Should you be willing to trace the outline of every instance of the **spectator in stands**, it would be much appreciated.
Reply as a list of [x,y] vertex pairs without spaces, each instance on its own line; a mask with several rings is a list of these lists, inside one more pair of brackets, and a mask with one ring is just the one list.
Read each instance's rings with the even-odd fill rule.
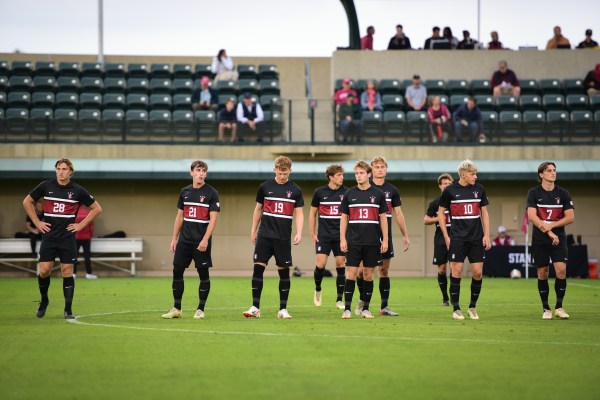
[[405,99],[407,103],[409,111],[420,111],[426,109],[427,93],[426,89],[421,83],[420,79],[420,75],[414,73],[412,84],[407,87],[405,93]]
[[479,45],[478,41],[471,38],[470,36],[470,32],[466,30],[463,30],[463,40],[459,42],[457,48],[460,49],[474,49],[479,47]]
[[344,142],[355,137],[357,142],[360,142],[362,130],[362,111],[360,106],[356,103],[354,94],[350,93],[346,98],[346,102],[340,105],[338,115],[340,129]]
[[443,38],[450,42],[451,48],[452,49],[456,49],[458,45],[459,42],[457,38],[453,36],[453,35],[452,31],[450,27],[444,27],[443,32]]
[[498,236],[493,240],[492,245],[495,246],[514,246],[515,244],[515,240],[510,236],[506,233],[506,228],[503,226],[499,226],[498,229]]
[[448,140],[448,134],[450,127],[450,114],[448,109],[445,104],[442,104],[439,96],[432,96],[430,99],[430,105],[427,111],[431,135],[431,139],[433,143],[437,143],[438,141],[445,142]]
[[591,97],[591,96],[600,94],[600,64],[596,64],[595,69],[588,72],[584,80],[583,84],[586,90],[587,94]]
[[515,73],[510,69],[508,69],[507,62],[503,60],[499,62],[499,68],[493,75],[491,81],[491,85],[493,89],[493,96],[496,97],[502,95],[511,95],[517,97],[519,97],[521,89],[520,90],[519,82]]
[[[245,93],[243,96],[243,102],[238,104],[236,114],[238,123],[240,124],[240,130],[244,130],[244,135],[250,133],[255,133],[257,136],[257,142],[263,142],[263,132],[264,114],[262,108],[258,103],[254,104],[251,93]],[[245,140],[241,136],[240,141]]]
[[432,30],[432,36],[425,41],[423,49],[427,50],[433,48],[432,41],[438,41],[442,39],[440,35],[440,29],[438,26],[434,26]]
[[477,106],[476,100],[474,97],[470,97],[466,103],[462,103],[454,113],[453,118],[455,122],[455,133],[457,142],[462,142],[462,131],[463,127],[468,128],[470,135],[470,140],[475,141],[478,137],[480,143],[485,143],[486,139],[484,132],[483,121],[481,112]]
[[218,96],[217,91],[209,86],[210,78],[206,76],[201,78],[199,86],[192,91],[191,99],[192,107],[194,111],[203,110],[212,110],[216,111],[218,107]]
[[502,44],[503,43],[499,41],[499,36],[497,31],[492,31],[491,34],[491,39],[492,39],[488,44],[488,50],[496,50],[505,49]]
[[412,49],[411,45],[410,40],[403,32],[403,26],[399,24],[396,27],[396,35],[391,38],[388,45],[388,50],[395,50]]
[[378,111],[383,112],[383,108],[380,94],[376,89],[375,83],[372,79],[367,82],[366,88],[361,95],[360,101],[361,107],[363,111]]
[[336,91],[334,98],[337,106],[338,106],[346,102],[346,99],[349,94],[353,95],[357,104],[358,102],[357,93],[355,89],[351,88],[352,81],[348,78],[344,78],[342,82],[342,88]]
[[[36,245],[37,241],[42,241],[42,233],[35,225],[29,216],[26,216],[26,222],[27,236],[30,240],[32,255],[35,258],[37,258]],[[43,222],[44,216],[44,208],[43,201],[39,201],[35,203],[35,212],[39,220]]]
[[367,29],[367,35],[362,38],[361,41],[361,50],[373,50],[373,36],[375,32],[375,28],[373,26],[369,26]]
[[234,68],[234,64],[232,59],[228,57],[225,49],[221,49],[218,53],[213,59],[211,70],[214,75],[215,73],[214,81],[215,85],[219,80],[227,80],[238,81],[238,72]]
[[585,32],[585,40],[579,43],[580,44],[576,47],[579,49],[592,48],[598,47],[598,43],[592,39],[592,30],[588,28]]
[[[77,253],[81,247],[83,250],[84,259],[86,274],[86,279],[97,279],[97,276],[92,272],[91,255],[91,240],[93,235],[94,223],[92,222],[81,230],[75,233]],[[89,209],[80,206],[74,223],[79,223],[85,219],[90,213]],[[73,276],[75,277],[77,272],[78,260],[74,262]]]
[[562,35],[560,26],[555,26],[554,29],[554,36],[547,42],[546,49],[571,48],[570,47],[570,42],[567,38]]
[[230,99],[226,101],[225,107],[219,113],[218,139],[220,142],[224,142],[224,134],[226,129],[231,130],[231,141],[232,143],[236,141],[237,133],[237,117],[236,110],[234,110],[235,105],[233,100]]

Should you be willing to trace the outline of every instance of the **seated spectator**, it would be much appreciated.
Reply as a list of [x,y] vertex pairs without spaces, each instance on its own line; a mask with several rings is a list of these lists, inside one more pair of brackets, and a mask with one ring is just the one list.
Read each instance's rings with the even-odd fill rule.
[[352,94],[354,97],[356,102],[358,103],[357,94],[356,90],[351,88],[351,79],[345,78],[342,82],[342,88],[336,91],[334,98],[335,101],[338,106],[346,102],[346,99],[349,94]]
[[235,105],[233,100],[229,99],[226,103],[224,108],[219,112],[219,116],[218,121],[219,121],[218,132],[218,140],[223,143],[224,139],[224,134],[226,129],[231,130],[231,142],[235,142],[237,134],[237,117],[236,110],[233,109]]
[[584,80],[583,84],[586,90],[587,94],[591,97],[591,96],[600,94],[600,64],[596,64],[595,69],[588,72]]
[[423,49],[428,50],[433,48],[433,42],[439,41],[443,38],[440,36],[440,29],[437,25],[432,28],[432,36],[425,41]]
[[554,36],[547,42],[546,49],[571,48],[570,47],[570,42],[567,38],[562,35],[560,26],[555,26],[554,29]]
[[213,60],[211,68],[212,73],[215,74],[214,81],[215,85],[219,80],[227,80],[238,81],[238,72],[234,68],[234,64],[232,59],[228,57],[225,49],[220,49],[217,56],[213,57]]
[[470,32],[466,30],[463,30],[463,40],[461,40],[458,44],[457,48],[460,49],[474,49],[479,47],[479,45],[478,41],[471,38],[470,36]]
[[444,27],[443,32],[443,38],[450,42],[451,48],[452,49],[456,49],[458,45],[458,40],[455,36],[454,38],[452,31],[450,27]]
[[480,143],[485,143],[486,139],[484,132],[483,121],[481,113],[476,103],[476,99],[473,97],[469,97],[468,101],[460,105],[453,115],[453,118],[455,122],[455,134],[457,142],[462,142],[462,128],[468,128],[470,135],[470,141],[474,141],[478,138]]
[[388,45],[388,50],[393,50],[412,49],[411,45],[410,40],[403,32],[403,26],[399,24],[396,27],[396,35],[391,38]]
[[498,229],[498,236],[493,240],[492,245],[497,246],[514,246],[515,244],[515,240],[506,233],[506,228],[503,226],[499,226]]
[[357,142],[360,142],[362,130],[362,111],[360,106],[354,101],[355,97],[351,92],[346,98],[346,102],[340,105],[338,115],[340,129],[344,142],[355,137]]
[[592,39],[592,30],[588,28],[585,32],[585,40],[579,43],[580,44],[576,47],[579,49],[592,48],[598,47],[598,43]]
[[448,109],[445,104],[442,104],[439,96],[432,96],[430,100],[430,105],[427,111],[431,135],[431,139],[433,143],[437,143],[438,141],[445,142],[448,140],[448,134],[450,127],[450,114]]
[[374,81],[370,80],[367,83],[366,88],[361,95],[360,101],[361,107],[363,111],[378,111],[383,112],[383,108],[380,94],[376,89]]
[[199,87],[195,88],[192,92],[191,99],[192,107],[194,111],[203,110],[212,110],[216,111],[218,107],[218,95],[216,90],[209,87],[210,78],[206,76],[201,78]]
[[[237,107],[236,114],[237,120],[240,126],[240,134],[245,133],[243,134],[254,133],[257,135],[257,142],[262,142],[264,118],[264,114],[262,108],[258,103],[254,104],[251,93],[245,93],[243,96],[243,102],[240,102]],[[238,141],[244,141],[244,137],[240,137]]]
[[497,31],[492,31],[491,34],[491,39],[492,39],[488,44],[488,50],[497,50],[504,49],[502,42],[499,41],[499,36]]
[[503,60],[499,62],[499,68],[493,75],[491,79],[491,85],[493,89],[493,96],[496,97],[502,95],[511,95],[517,97],[519,97],[521,89],[520,90],[519,82],[515,73],[507,67],[507,62]]
[[369,26],[367,29],[367,35],[362,38],[361,39],[361,50],[373,50],[373,36],[375,32],[375,28],[373,26]]
[[421,111],[426,109],[427,93],[426,89],[421,83],[420,79],[420,75],[416,74],[413,77],[413,83],[406,88],[405,94],[405,98],[409,111]]

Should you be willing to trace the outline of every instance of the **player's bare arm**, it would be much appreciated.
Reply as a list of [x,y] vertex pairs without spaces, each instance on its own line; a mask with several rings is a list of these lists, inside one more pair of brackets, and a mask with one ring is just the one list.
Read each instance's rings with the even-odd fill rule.
[[437,223],[438,221],[438,216],[436,215],[435,217],[431,217],[427,215],[425,215],[423,221],[424,221],[424,225],[433,225]]
[[348,251],[348,247],[346,239],[346,235],[348,224],[348,220],[349,216],[346,214],[342,213],[341,215],[340,224],[340,249],[345,253],[349,252]]
[[381,253],[383,253],[387,252],[388,248],[388,224],[387,217],[386,213],[383,213],[379,215],[381,231],[382,231]]
[[207,250],[210,238],[211,237],[217,222],[218,215],[218,211],[212,211],[208,214],[210,214],[210,220],[206,230],[205,234],[202,239],[197,248],[200,252],[204,252]]
[[438,209],[437,221],[439,225],[441,231],[444,237],[444,239],[446,243],[446,246],[449,250],[450,246],[450,238],[447,229],[445,219],[445,214],[446,208],[440,206]]
[[174,224],[173,235],[170,247],[171,252],[173,253],[175,252],[178,239],[179,235],[181,231],[184,219],[183,212],[183,210],[178,209]]
[[481,217],[484,235],[483,236],[483,244],[486,250],[489,250],[491,247],[491,243],[489,235],[489,214],[487,208],[487,206],[483,206],[481,209]]
[[404,250],[403,251],[405,252],[409,249],[410,245],[410,241],[409,239],[404,215],[400,206],[393,208],[394,212],[394,215],[397,223],[403,236],[403,246]]
[[254,210],[251,231],[251,243],[256,244],[258,228],[262,213],[263,205],[259,203],[257,203]]
[[67,230],[73,233],[78,232],[94,221],[94,220],[102,211],[101,205],[96,201],[91,205],[89,207],[91,211],[85,219],[79,223],[75,223],[67,225]]
[[295,210],[296,234],[294,237],[293,243],[294,245],[298,245],[299,244],[301,240],[304,221],[303,207],[296,207]]
[[309,226],[310,234],[312,239],[315,244],[318,242],[318,238],[316,232],[316,224],[318,208],[317,207],[313,207],[311,206],[309,214]]
[[29,217],[32,221],[35,226],[40,232],[47,233],[51,230],[51,224],[39,220],[35,211],[35,202],[29,194],[23,201],[23,205],[26,212]]

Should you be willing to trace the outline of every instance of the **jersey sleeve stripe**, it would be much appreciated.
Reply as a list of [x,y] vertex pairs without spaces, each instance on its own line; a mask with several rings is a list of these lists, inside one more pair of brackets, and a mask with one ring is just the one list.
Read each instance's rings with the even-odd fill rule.
[[321,205],[339,205],[342,203],[338,201],[339,202],[320,202]]
[[342,217],[340,216],[327,216],[321,215],[320,218],[327,219],[339,219]]
[[44,200],[49,200],[62,202],[73,203],[78,203],[79,201],[77,200],[67,199],[52,197],[44,197]]
[[184,221],[198,223],[207,224],[211,222],[208,220],[198,220],[194,219],[184,218]]
[[362,223],[369,224],[379,224],[379,220],[375,221],[367,220],[350,220],[349,223],[352,224],[358,224]]
[[537,204],[537,207],[542,208],[563,208],[563,205],[549,205]]
[[349,208],[362,207],[368,207],[375,208],[379,208],[379,205],[377,204],[373,204],[369,203],[367,204],[355,204],[349,205]]
[[293,199],[284,198],[270,197],[266,197],[264,198],[265,200],[278,201],[294,203],[297,201]]
[[54,214],[51,213],[44,213],[44,216],[50,217],[67,218],[74,218],[77,216],[73,214],[73,215]]
[[451,218],[456,219],[476,219],[480,218],[480,215],[475,215],[473,216],[454,216]]
[[202,203],[188,202],[184,202],[184,205],[190,205],[204,207],[210,207],[210,205],[208,204]]
[[451,203],[466,203],[481,202],[481,199],[466,199],[462,200],[451,200]]

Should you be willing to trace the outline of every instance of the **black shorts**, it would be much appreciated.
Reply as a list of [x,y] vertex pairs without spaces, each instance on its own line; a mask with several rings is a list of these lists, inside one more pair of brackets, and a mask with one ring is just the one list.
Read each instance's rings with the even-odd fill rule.
[[394,253],[393,242],[391,238],[391,236],[388,240],[388,250],[384,253],[382,254],[382,258],[385,259],[390,259],[394,257]]
[[266,265],[273,255],[275,258],[275,262],[278,267],[284,267],[288,268],[292,266],[291,243],[290,239],[285,240],[269,238],[258,237],[256,243],[253,257],[254,257],[253,263],[262,263]]
[[562,262],[566,263],[568,259],[568,251],[567,247],[566,240],[561,240],[558,246],[553,246],[550,244],[537,244],[533,243],[531,248],[532,250],[532,264],[537,268],[549,266],[550,260],[553,262]]
[[178,241],[176,245],[176,248],[173,260],[173,264],[181,267],[188,268],[193,260],[197,269],[202,268],[208,268],[212,267],[211,250],[211,242],[210,240],[206,251],[202,252],[197,249],[198,244],[194,244]]
[[39,262],[54,262],[57,256],[59,259],[61,264],[74,264],[77,259],[77,249],[75,235],[71,237],[65,238],[49,238],[43,237],[41,243],[39,253]]
[[383,264],[383,259],[380,247],[380,245],[353,245],[348,247],[348,251],[346,255],[346,266],[354,267],[358,267],[362,261],[364,267],[374,268]]
[[463,263],[467,256],[471,263],[476,263],[483,262],[485,258],[485,253],[482,241],[483,240],[465,241],[451,239],[450,247],[449,252],[449,258],[451,262],[456,262]]
[[324,239],[326,240],[320,240],[315,244],[315,248],[316,254],[323,254],[328,255],[332,252],[335,257],[341,256],[345,256],[345,253],[341,251],[340,246],[340,242],[338,238],[338,240],[332,239],[328,239],[330,240]]
[[439,265],[446,264],[448,261],[448,249],[446,245],[436,244],[434,246],[433,265]]

